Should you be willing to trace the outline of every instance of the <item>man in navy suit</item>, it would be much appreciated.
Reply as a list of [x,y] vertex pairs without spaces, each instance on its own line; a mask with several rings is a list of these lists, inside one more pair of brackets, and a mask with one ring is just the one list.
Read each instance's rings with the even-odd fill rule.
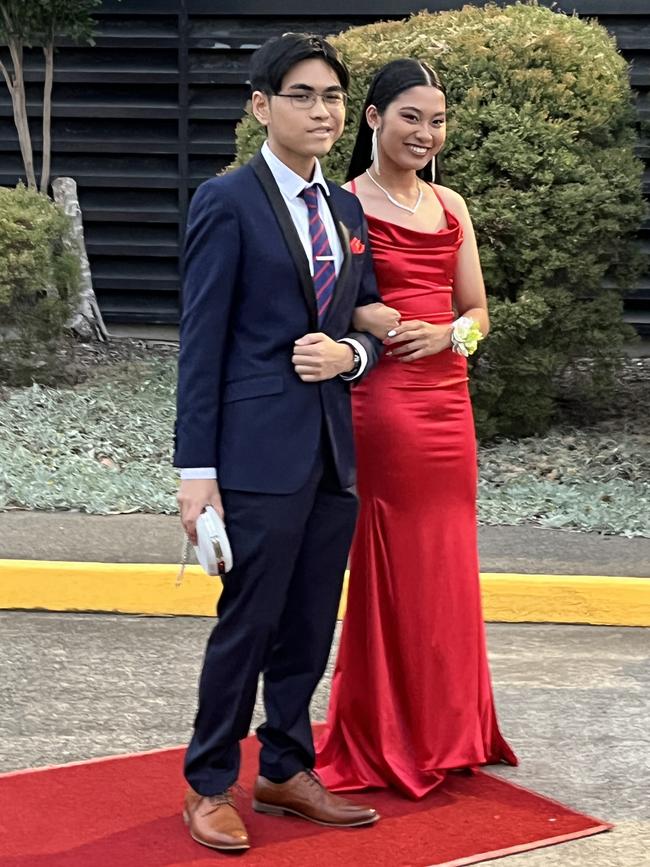
[[239,741],[247,736],[253,712],[259,673],[263,672],[266,722],[256,730],[261,743],[260,772],[253,795],[255,810],[278,815],[289,813],[323,824],[341,827],[375,823],[377,811],[328,793],[312,770],[315,758],[308,705],[327,663],[357,510],[349,385],[373,366],[382,346],[371,335],[350,330],[354,307],[379,301],[362,210],[357,198],[324,179],[318,159],[327,154],[343,130],[349,73],[333,47],[319,37],[287,34],[264,45],[254,54],[251,67],[252,111],[269,136],[261,151],[244,167],[203,183],[192,199],[188,222],[180,345],[175,465],[181,469],[180,506],[182,522],[192,541],[196,539],[196,519],[209,503],[225,518],[235,561],[218,604],[219,620],[210,637],[202,671],[194,733],[186,755],[185,773],[189,784],[184,815],[195,841],[220,850],[249,848],[249,838],[231,796],[240,765]]

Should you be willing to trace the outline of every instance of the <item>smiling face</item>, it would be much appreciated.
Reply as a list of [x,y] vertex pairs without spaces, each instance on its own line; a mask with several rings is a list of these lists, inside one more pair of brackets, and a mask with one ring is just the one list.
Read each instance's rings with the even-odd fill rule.
[[[259,91],[253,92],[252,103],[254,116],[267,128],[269,144],[276,156],[288,165],[325,156],[342,134],[345,120],[345,105],[343,99],[336,99],[344,92],[336,73],[330,65],[319,59],[308,59],[293,66],[284,77],[279,95],[267,95]],[[309,94],[319,94],[313,106],[309,107],[301,104]]]
[[373,105],[367,109],[367,119],[370,126],[377,129],[380,152],[379,157],[381,167],[391,164],[396,168],[403,170],[421,170],[443,148],[446,135],[446,100],[442,91],[432,86],[417,86],[401,92],[386,108],[381,116]]

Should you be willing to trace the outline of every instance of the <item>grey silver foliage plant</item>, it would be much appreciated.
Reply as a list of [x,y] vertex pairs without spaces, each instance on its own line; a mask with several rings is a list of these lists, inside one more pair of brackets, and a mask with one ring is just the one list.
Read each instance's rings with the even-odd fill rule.
[[47,510],[71,508],[98,514],[133,511],[175,513],[176,473],[171,464],[171,449],[174,414],[174,367],[163,363],[126,369],[121,372],[107,370],[105,376],[76,389],[54,389],[35,386],[12,393],[0,408],[0,508],[18,507]]
[[[172,432],[175,413],[175,363],[170,360],[107,367],[93,379],[73,389],[30,388],[11,391],[0,404],[0,509],[75,509],[96,514],[136,511],[172,514],[176,512],[177,473],[172,466]],[[650,537],[650,453],[644,428],[633,424],[622,430],[619,422],[616,428],[604,424],[583,431],[555,430],[548,437],[505,441],[480,448],[481,478],[479,493],[480,519],[487,524],[513,524],[531,521],[545,526]]]

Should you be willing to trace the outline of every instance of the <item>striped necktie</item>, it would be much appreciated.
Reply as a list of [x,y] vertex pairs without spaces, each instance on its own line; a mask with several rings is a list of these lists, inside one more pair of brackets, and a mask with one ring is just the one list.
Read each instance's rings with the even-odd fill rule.
[[308,209],[309,231],[312,246],[313,268],[314,272],[313,279],[318,315],[318,324],[320,328],[333,296],[336,278],[335,262],[325,227],[318,210],[318,189],[317,184],[304,189],[300,194],[306,203]]

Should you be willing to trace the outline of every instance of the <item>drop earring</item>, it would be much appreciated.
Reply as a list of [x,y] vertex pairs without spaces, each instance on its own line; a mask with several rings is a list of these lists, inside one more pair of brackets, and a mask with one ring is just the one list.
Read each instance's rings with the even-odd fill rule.
[[372,134],[371,161],[377,175],[380,175],[379,157],[378,148],[378,139],[377,128],[374,128]]
[[436,156],[434,156],[431,163],[431,171],[432,175],[431,182],[435,182],[436,176]]

